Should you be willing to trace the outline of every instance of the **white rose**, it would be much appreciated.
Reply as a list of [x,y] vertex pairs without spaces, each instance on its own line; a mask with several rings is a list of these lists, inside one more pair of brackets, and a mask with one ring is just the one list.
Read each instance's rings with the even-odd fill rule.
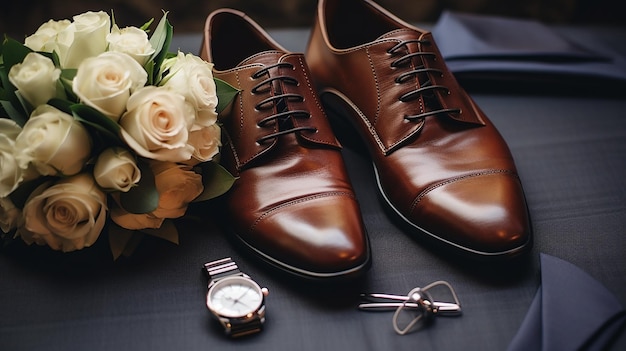
[[179,51],[177,56],[164,61],[163,66],[163,70],[168,72],[161,84],[166,87],[184,96],[186,100],[192,104],[198,115],[197,123],[204,125],[210,125],[216,122],[217,116],[216,108],[218,103],[217,92],[212,70],[213,64],[205,61],[198,57],[191,54],[186,55]]
[[185,214],[189,204],[203,192],[204,188],[201,175],[196,173],[189,167],[170,162],[158,162],[152,161],[150,165],[155,177],[155,183],[159,196],[159,202],[157,208],[153,212],[145,214],[136,214],[130,213],[118,206],[113,207],[111,213],[112,220],[117,224],[127,229],[134,230],[149,228],[159,228],[165,218],[179,218]]
[[24,222],[23,227],[18,228],[18,233],[26,243],[48,244],[51,248],[65,252],[77,250],[90,246],[96,241],[105,224],[107,207],[105,194],[98,188],[92,176],[86,172],[71,177],[62,179],[50,187],[46,184],[36,189],[26,203],[23,210]]
[[42,175],[54,175],[58,173],[66,175],[72,175],[78,173],[83,167],[90,156],[92,143],[89,135],[84,126],[70,115],[48,105],[40,105],[31,115],[15,142],[16,156],[22,168],[26,168],[28,163],[32,163]]
[[155,160],[177,162],[185,161],[190,159],[194,150],[188,143],[189,130],[192,126],[195,116],[195,112],[190,104],[186,103],[184,97],[161,87],[147,86],[135,92],[127,102],[127,111],[120,120],[122,137],[131,148],[141,156]]
[[22,179],[23,175],[23,168],[20,167],[15,155],[15,140],[20,133],[21,129],[14,121],[2,118],[0,121],[0,198],[7,196],[18,186]]
[[216,155],[218,154],[221,143],[221,128],[216,124],[212,124],[212,125],[200,128],[191,132],[189,138],[189,144],[194,147],[193,158],[201,162],[209,161]]
[[202,176],[192,171],[190,167],[168,162],[152,162],[151,167],[155,176],[155,181],[156,187],[159,193],[159,203],[157,209],[152,212],[153,215],[160,218],[177,218],[183,216],[186,212],[188,205],[203,192],[204,188],[202,181]]
[[22,213],[20,209],[16,208],[12,201],[7,197],[5,198],[0,198],[0,230],[6,233],[15,228],[22,223]]
[[57,96],[57,81],[61,75],[61,70],[55,67],[53,62],[49,58],[37,53],[32,52],[27,54],[22,63],[18,63],[11,67],[8,77],[10,81],[17,89],[20,95],[34,107],[47,103],[52,98]]
[[67,43],[62,42],[59,37],[59,34],[68,28],[71,23],[69,20],[63,20],[59,21],[49,20],[49,21],[41,25],[36,32],[25,39],[25,45],[34,51],[52,52],[55,51],[60,55],[64,55],[71,42]]
[[126,54],[118,52],[105,52],[95,57],[87,58],[81,63],[73,80],[73,90],[83,103],[96,109],[117,122],[125,110],[127,102],[132,92],[144,86],[147,81],[147,73],[140,64]]
[[102,188],[107,189],[125,192],[129,191],[132,186],[138,183],[141,177],[141,173],[132,154],[123,148],[116,147],[106,149],[100,154],[96,162],[93,173],[96,181]]
[[73,17],[73,21],[69,26],[59,33],[58,41],[67,47],[65,51],[58,54],[61,61],[61,66],[65,68],[77,68],[84,59],[98,55],[105,52],[108,44],[106,38],[110,31],[111,24],[109,15],[103,11],[97,12],[90,11]]
[[106,37],[109,44],[109,51],[121,52],[129,55],[141,65],[145,64],[149,58],[155,51],[151,44],[145,31],[135,27],[128,27],[121,29],[114,24],[110,34]]
[[101,11],[99,12],[87,12],[73,17],[73,23],[67,20],[57,21],[51,20],[39,27],[36,33],[26,38],[25,45],[35,51],[53,52],[54,50],[58,55],[62,68],[77,68],[84,59],[98,55],[106,50],[108,44],[106,38],[110,31],[111,24],[109,15]]

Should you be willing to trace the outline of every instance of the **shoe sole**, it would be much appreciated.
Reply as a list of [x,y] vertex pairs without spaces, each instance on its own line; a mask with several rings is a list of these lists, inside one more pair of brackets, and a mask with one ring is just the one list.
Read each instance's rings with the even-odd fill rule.
[[250,244],[245,240],[235,233],[233,233],[233,237],[237,240],[238,244],[255,257],[274,268],[293,276],[303,279],[312,281],[334,283],[340,281],[351,280],[356,279],[364,275],[371,265],[371,258],[369,242],[367,244],[366,261],[360,265],[346,270],[335,272],[315,272],[295,267],[260,251]]
[[223,212],[224,206],[217,205],[214,209],[215,213],[223,213],[217,218],[219,225],[223,231],[229,234],[227,236],[234,245],[240,248],[252,258],[260,262],[281,273],[285,273],[289,276],[317,283],[328,283],[332,284],[347,281],[351,281],[359,278],[363,276],[371,266],[372,262],[371,251],[368,235],[365,232],[366,259],[362,264],[342,271],[334,272],[317,272],[299,268],[284,262],[261,251],[255,247],[243,238],[226,223],[218,219],[221,218],[227,218]]
[[[481,251],[452,242],[422,228],[405,217],[392,203],[383,189],[376,164],[372,161],[372,165],[379,197],[384,206],[383,207],[396,225],[418,235],[419,237],[428,239],[429,242],[441,248],[454,251],[463,255],[474,259],[485,260],[509,259],[521,256],[532,248],[532,235],[530,235],[528,241],[517,247],[503,251],[495,252]],[[336,135],[344,145],[361,150],[365,149],[364,154],[371,159],[370,151],[363,136],[359,133],[350,116],[357,116],[356,118],[365,119],[364,114],[342,93],[333,89],[324,89],[318,94]],[[348,130],[357,132],[348,135],[341,133]],[[355,133],[358,137],[354,138]]]

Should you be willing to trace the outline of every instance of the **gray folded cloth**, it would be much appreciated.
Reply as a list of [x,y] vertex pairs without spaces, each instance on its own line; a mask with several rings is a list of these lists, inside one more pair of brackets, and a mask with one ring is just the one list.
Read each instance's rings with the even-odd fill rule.
[[439,48],[451,71],[459,77],[486,78],[504,80],[529,79],[543,80],[547,79],[554,80],[572,78],[595,79],[626,83],[626,59],[609,48],[599,49],[597,43],[589,43],[587,39],[574,42],[565,38],[548,26],[536,21],[482,15],[466,14],[445,11],[431,30]]
[[626,320],[626,311],[613,294],[597,281],[579,268],[572,264],[561,259],[545,254],[541,254],[541,284],[517,333],[508,347],[507,351],[529,350],[603,350],[617,333],[621,331]]

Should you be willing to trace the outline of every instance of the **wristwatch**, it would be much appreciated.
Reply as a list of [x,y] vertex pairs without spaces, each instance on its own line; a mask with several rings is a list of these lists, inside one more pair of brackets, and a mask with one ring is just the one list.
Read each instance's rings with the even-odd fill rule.
[[208,290],[206,304],[208,308],[225,329],[225,333],[232,337],[238,337],[261,331],[265,320],[265,298],[269,293],[268,288],[262,288],[247,275],[241,272],[231,258],[225,258],[211,262],[205,263],[203,267],[209,278]]

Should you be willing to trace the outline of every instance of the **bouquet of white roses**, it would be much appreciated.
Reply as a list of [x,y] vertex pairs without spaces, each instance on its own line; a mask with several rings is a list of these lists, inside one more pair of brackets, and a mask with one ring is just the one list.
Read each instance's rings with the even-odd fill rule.
[[22,43],[9,38],[4,39],[0,51],[0,224],[3,238],[9,240],[20,238],[29,244],[49,245],[53,250],[72,251],[92,245],[106,227],[114,258],[127,251],[140,233],[153,234],[174,242],[178,242],[178,233],[171,219],[183,216],[190,202],[207,200],[220,195],[230,188],[235,179],[215,161],[220,145],[220,127],[217,123],[217,113],[231,101],[237,90],[212,76],[212,64],[190,54],[168,52],[173,30],[165,14],[149,37],[151,21],[140,27],[119,28],[106,12],[87,12],[66,20],[46,22]]

